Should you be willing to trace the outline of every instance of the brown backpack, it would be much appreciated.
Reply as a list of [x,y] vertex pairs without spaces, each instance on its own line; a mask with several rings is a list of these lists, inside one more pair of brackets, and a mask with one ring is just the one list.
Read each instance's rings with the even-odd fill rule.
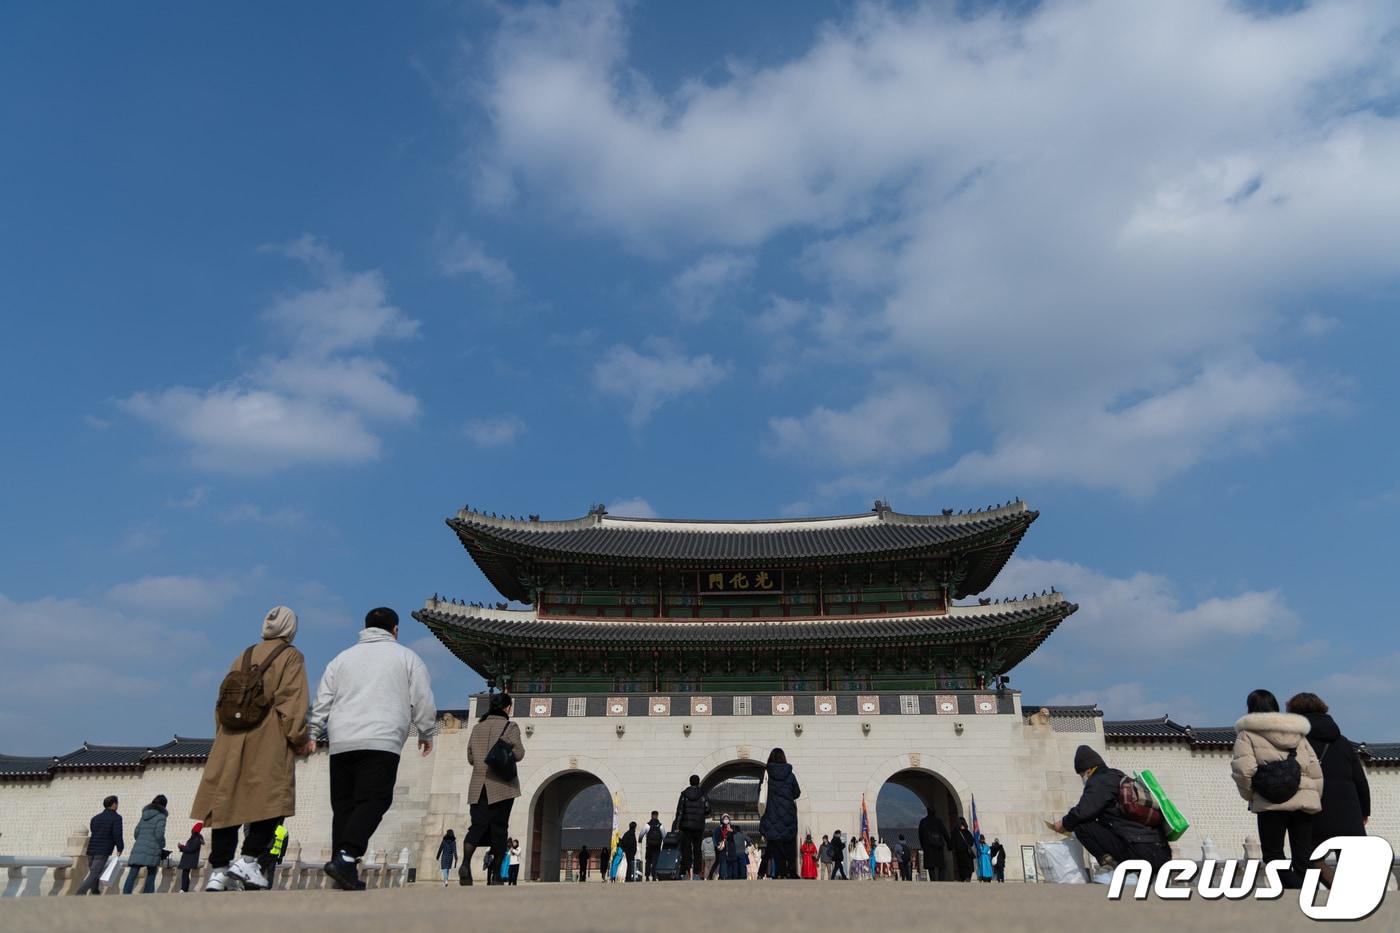
[[291,645],[283,640],[260,664],[253,664],[251,659],[255,646],[251,646],[244,652],[240,665],[226,675],[221,684],[215,709],[217,722],[225,731],[240,732],[255,728],[263,721],[272,705],[272,700],[264,690],[263,675],[277,657]]

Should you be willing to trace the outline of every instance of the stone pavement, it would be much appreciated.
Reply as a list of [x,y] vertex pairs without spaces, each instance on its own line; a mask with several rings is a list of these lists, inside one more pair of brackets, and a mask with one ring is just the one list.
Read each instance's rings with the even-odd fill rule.
[[[326,891],[248,892],[222,894],[15,898],[0,902],[0,930],[10,933],[34,930],[90,933],[94,930],[147,931],[174,929],[237,933],[273,929],[288,933],[303,931],[409,931],[488,930],[528,933],[559,930],[628,933],[827,931],[882,933],[898,930],[998,933],[1023,931],[1081,933],[1230,931],[1237,933],[1327,929],[1300,914],[1295,893],[1271,902],[1174,901],[1107,902],[1103,886],[1001,885],[795,882],[701,883],[674,882],[655,884],[533,884],[511,888],[414,886],[357,893]],[[1378,912],[1352,929],[1400,931],[1400,895],[1392,891]]]

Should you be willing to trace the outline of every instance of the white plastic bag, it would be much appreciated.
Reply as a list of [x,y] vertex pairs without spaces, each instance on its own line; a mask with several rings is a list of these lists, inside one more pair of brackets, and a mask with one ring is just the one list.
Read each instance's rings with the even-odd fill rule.
[[1052,842],[1036,842],[1035,847],[1035,859],[1040,880],[1045,883],[1068,884],[1087,884],[1086,874],[1083,864],[1083,847],[1074,839],[1064,839]]
[[102,884],[110,884],[116,875],[118,864],[120,860],[118,856],[114,855],[108,859],[108,860],[99,878]]

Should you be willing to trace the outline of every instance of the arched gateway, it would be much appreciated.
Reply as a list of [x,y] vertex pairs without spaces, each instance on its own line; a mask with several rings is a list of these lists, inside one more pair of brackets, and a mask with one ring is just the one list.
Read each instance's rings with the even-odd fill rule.
[[1038,514],[1019,501],[975,512],[911,515],[878,501],[871,513],[815,519],[717,522],[622,518],[597,507],[581,518],[563,521],[509,518],[465,508],[446,522],[502,597],[529,608],[487,607],[435,597],[413,615],[492,687],[510,687],[525,730],[524,799],[512,816],[511,833],[526,841],[525,878],[559,878],[563,812],[583,790],[601,783],[616,797],[619,822],[644,824],[653,809],[669,829],[678,792],[698,773],[717,804],[757,831],[756,780],[771,747],[783,747],[804,790],[798,807],[803,832],[858,831],[862,795],[877,814],[886,783],[951,818],[963,812],[975,791],[983,823],[1006,838],[1034,835],[1037,824],[1026,814],[1052,811],[1072,787],[1071,746],[1050,731],[1027,726],[1005,675],[1078,608],[1056,592],[959,604],[989,588]]

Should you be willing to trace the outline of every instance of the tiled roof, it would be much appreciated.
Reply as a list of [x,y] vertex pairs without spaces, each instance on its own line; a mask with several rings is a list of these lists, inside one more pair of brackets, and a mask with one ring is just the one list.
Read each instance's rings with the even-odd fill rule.
[[1196,746],[1232,747],[1236,739],[1236,730],[1232,727],[1204,727],[1200,728],[1188,727],[1192,744]]
[[1109,739],[1185,739],[1188,735],[1188,728],[1171,720],[1166,716],[1157,719],[1114,721],[1104,721],[1104,736]]
[[1052,717],[1065,718],[1101,718],[1103,714],[1096,704],[1082,705],[1038,705],[1026,703],[1023,699],[1022,708],[1023,716],[1029,717],[1043,709],[1048,711]]
[[81,748],[67,755],[60,757],[54,765],[54,770],[73,770],[89,768],[100,768],[106,770],[131,768],[140,769],[146,756],[150,753],[151,749],[145,746],[104,746],[85,743]]
[[0,755],[0,780],[22,780],[45,779],[51,776],[51,772],[55,759],[51,757],[35,757]]
[[431,600],[413,616],[437,633],[449,628],[492,642],[541,647],[575,644],[586,646],[672,644],[695,646],[747,644],[769,646],[800,646],[816,644],[902,642],[910,639],[952,641],[992,635],[1005,628],[1039,620],[1051,628],[1079,608],[1056,593],[1021,601],[1003,603],[993,606],[953,607],[948,613],[936,615],[859,618],[830,617],[790,619],[687,619],[665,620],[541,618],[533,610],[498,610],[454,604],[444,600]]
[[1381,763],[1400,763],[1400,743],[1363,743],[1361,747],[1361,755],[1370,762]]
[[144,761],[148,762],[157,761],[202,761],[207,759],[212,747],[213,739],[187,738],[176,735],[173,740],[150,750]]
[[514,568],[517,559],[584,559],[621,565],[665,563],[676,567],[781,565],[850,559],[885,559],[926,552],[957,553],[967,558],[967,574],[953,595],[959,598],[984,591],[997,575],[1038,513],[1019,501],[976,512],[921,515],[898,513],[883,507],[867,515],[768,521],[696,521],[614,518],[599,510],[582,518],[563,521],[505,518],[465,509],[446,521],[496,588],[507,598],[525,602],[530,597]]

